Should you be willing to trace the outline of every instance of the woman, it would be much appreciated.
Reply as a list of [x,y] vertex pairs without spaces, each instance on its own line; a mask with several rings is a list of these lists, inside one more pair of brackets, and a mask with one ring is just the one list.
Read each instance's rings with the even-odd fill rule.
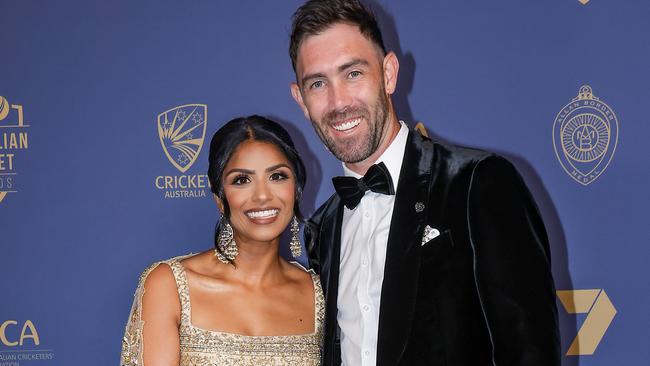
[[222,215],[218,231],[215,235],[216,248],[199,254],[179,257],[153,264],[141,276],[123,341],[121,365],[319,365],[324,303],[318,276],[279,257],[280,236],[290,223],[292,234],[290,249],[295,258],[301,254],[298,233],[299,203],[305,180],[304,166],[289,135],[279,124],[259,116],[233,119],[215,133],[211,141],[208,174],[215,200]]

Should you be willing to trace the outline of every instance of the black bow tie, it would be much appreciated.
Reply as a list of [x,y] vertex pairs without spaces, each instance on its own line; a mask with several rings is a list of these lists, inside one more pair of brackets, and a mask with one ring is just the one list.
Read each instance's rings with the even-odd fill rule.
[[332,180],[336,191],[347,208],[352,210],[357,206],[367,190],[382,194],[391,195],[395,194],[391,177],[387,168],[383,162],[371,166],[363,177],[358,179],[351,177],[334,177]]

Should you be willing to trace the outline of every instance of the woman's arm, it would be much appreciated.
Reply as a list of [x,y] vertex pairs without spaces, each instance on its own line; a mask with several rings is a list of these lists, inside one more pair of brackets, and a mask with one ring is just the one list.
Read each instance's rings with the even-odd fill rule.
[[179,326],[181,309],[176,284],[170,266],[156,264],[145,271],[142,276],[137,290],[123,342],[121,365],[158,366],[179,365]]

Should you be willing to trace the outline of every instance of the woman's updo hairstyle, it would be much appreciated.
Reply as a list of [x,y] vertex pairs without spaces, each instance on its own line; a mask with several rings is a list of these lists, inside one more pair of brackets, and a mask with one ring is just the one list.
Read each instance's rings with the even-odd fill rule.
[[295,177],[295,198],[293,211],[298,219],[303,220],[299,207],[306,179],[304,163],[300,157],[288,132],[278,123],[264,117],[256,115],[245,117],[236,118],[228,122],[217,131],[213,136],[210,144],[208,176],[212,191],[224,204],[224,216],[230,218],[230,209],[224,193],[223,184],[223,175],[225,167],[238,146],[245,141],[258,141],[273,144],[286,156]]

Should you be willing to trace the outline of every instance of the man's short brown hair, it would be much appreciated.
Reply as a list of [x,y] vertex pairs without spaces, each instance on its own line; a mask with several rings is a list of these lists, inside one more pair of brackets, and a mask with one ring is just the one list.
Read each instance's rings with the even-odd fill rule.
[[316,35],[337,23],[346,23],[358,26],[360,32],[367,38],[376,45],[384,56],[386,52],[381,32],[374,14],[369,8],[365,6],[358,0],[310,0],[297,9],[292,18],[293,20],[290,41],[289,53],[294,71],[296,70],[296,65],[298,49],[303,39],[309,36]]

